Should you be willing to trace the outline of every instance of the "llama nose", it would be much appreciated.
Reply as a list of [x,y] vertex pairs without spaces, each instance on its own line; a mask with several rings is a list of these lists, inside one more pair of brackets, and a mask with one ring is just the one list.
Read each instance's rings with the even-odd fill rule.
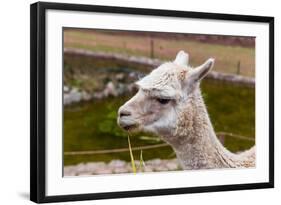
[[119,111],[119,117],[121,117],[130,116],[131,114],[131,112],[129,110],[121,109]]

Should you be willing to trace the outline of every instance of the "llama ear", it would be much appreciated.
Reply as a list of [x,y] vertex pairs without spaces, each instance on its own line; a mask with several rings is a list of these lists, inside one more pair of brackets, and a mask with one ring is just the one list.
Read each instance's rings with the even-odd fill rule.
[[206,61],[206,62],[199,66],[193,69],[190,75],[190,78],[195,82],[202,80],[212,68],[214,64],[215,60],[212,58],[211,58]]
[[189,62],[189,58],[188,54],[181,50],[182,51],[179,51],[177,55],[175,61],[174,59],[174,63],[182,66],[187,66]]

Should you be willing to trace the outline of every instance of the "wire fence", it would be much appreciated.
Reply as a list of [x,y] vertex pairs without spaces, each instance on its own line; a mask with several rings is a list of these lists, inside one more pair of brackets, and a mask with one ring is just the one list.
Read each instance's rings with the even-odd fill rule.
[[[64,155],[70,156],[79,155],[87,155],[106,154],[115,153],[128,152],[130,151],[129,148],[116,148],[118,149],[113,149],[97,150],[79,151],[72,151],[64,152]],[[233,137],[233,138],[250,141],[254,142],[255,140],[255,138],[247,137],[244,136],[231,133],[223,132],[218,132],[216,133],[220,141],[224,144],[225,136]],[[171,146],[165,143],[159,143],[161,144],[148,145],[144,146],[134,147],[133,146],[132,151],[136,151],[152,149],[163,147],[166,147]]]

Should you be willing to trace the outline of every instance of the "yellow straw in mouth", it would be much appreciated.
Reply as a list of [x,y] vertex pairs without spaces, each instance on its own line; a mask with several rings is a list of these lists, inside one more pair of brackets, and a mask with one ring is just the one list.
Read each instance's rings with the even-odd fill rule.
[[137,173],[134,159],[131,146],[129,134],[128,135],[128,142],[130,155],[132,168],[134,174],[135,173],[136,174]]

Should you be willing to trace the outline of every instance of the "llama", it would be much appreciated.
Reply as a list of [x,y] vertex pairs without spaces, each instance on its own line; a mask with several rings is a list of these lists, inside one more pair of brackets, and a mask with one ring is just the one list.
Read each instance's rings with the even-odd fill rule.
[[236,154],[229,151],[223,146],[217,138],[206,109],[200,90],[200,81],[204,78],[214,65],[214,59],[211,58],[201,65],[195,68],[191,68],[188,63],[189,57],[184,51],[180,51],[173,62],[168,62],[161,65],[136,83],[139,89],[137,93],[132,98],[119,108],[117,121],[120,127],[127,131],[133,132],[140,131],[156,134],[173,148],[180,163],[183,169],[200,169],[223,168],[246,168],[255,166],[255,147],[242,153]]

